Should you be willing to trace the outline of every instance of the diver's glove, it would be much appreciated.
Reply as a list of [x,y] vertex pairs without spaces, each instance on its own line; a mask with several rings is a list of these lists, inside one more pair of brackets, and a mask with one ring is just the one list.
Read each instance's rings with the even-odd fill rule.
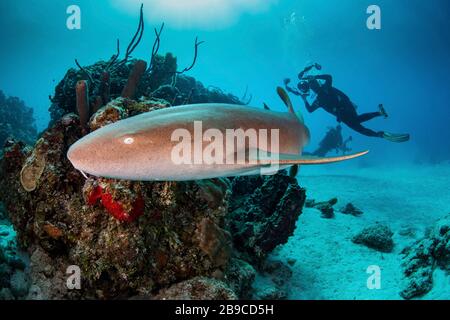
[[287,86],[291,81],[291,79],[287,78],[284,79],[284,84]]

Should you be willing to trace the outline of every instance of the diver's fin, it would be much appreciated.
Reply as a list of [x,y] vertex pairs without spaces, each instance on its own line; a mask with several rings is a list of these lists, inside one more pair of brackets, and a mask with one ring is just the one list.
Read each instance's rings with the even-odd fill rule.
[[369,151],[365,151],[353,154],[334,157],[325,157],[305,156],[284,154],[274,155],[267,155],[267,157],[259,157],[258,160],[259,164],[272,165],[276,164],[281,165],[313,165],[326,164],[340,162],[352,159],[366,155]]
[[384,133],[383,136],[383,138],[387,140],[392,142],[399,143],[406,142],[410,140],[410,135],[408,134],[400,134]]
[[270,111],[270,109],[268,105],[264,102],[263,105],[265,110],[266,110]]
[[279,87],[277,87],[277,92],[280,97],[284,103],[288,108],[290,113],[295,114],[295,112],[291,101],[287,93],[283,88]]

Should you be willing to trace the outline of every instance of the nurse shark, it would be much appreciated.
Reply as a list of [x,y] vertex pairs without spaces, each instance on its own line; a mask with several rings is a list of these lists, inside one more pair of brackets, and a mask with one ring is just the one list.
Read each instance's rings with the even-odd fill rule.
[[[309,141],[309,131],[300,115],[295,114],[290,98],[282,88],[277,88],[278,93],[288,108],[288,112],[278,112],[241,105],[215,104],[199,104],[171,107],[145,113],[116,122],[99,129],[80,139],[70,147],[67,156],[73,166],[84,174],[88,174],[98,177],[121,179],[136,181],[184,181],[258,174],[265,172],[272,173],[291,166],[333,163],[351,159],[365,155],[368,151],[330,158],[306,157],[301,155],[303,148]],[[230,132],[234,134],[238,132],[245,134],[243,140],[236,145],[233,135],[232,148],[228,145]],[[256,132],[260,140],[256,146],[250,144],[251,136]]]

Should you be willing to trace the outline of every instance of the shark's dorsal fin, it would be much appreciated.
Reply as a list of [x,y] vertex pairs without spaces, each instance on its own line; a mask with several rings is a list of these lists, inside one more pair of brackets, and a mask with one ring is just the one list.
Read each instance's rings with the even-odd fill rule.
[[370,151],[363,151],[355,154],[333,157],[323,157],[307,156],[284,154],[272,155],[268,154],[264,157],[258,156],[258,160],[259,164],[264,165],[272,165],[276,164],[281,165],[315,165],[326,164],[345,161],[366,155]]
[[283,88],[279,87],[277,87],[277,92],[280,97],[284,103],[288,108],[290,113],[294,114],[299,120],[302,124],[304,124],[304,120],[303,115],[299,112],[300,113],[295,113],[292,102],[287,93]]
[[265,110],[271,111],[270,110],[270,108],[264,101],[263,105]]
[[279,87],[277,87],[277,92],[280,97],[284,103],[288,108],[290,113],[295,114],[295,112],[291,101],[287,93],[283,88]]

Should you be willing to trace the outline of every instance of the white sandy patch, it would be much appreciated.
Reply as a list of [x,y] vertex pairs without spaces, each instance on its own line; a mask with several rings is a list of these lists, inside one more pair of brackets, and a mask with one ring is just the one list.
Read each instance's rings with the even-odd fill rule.
[[[318,201],[324,201],[337,196],[339,201],[334,209],[339,209],[349,201],[365,212],[362,217],[356,217],[345,215],[336,211],[336,217],[330,220],[321,218],[319,210],[305,208],[298,222],[296,232],[286,245],[280,247],[273,254],[274,258],[285,261],[289,258],[297,259],[297,263],[292,267],[293,273],[289,295],[289,299],[401,299],[399,293],[402,276],[400,266],[400,251],[409,243],[414,242],[414,237],[400,235],[399,231],[406,228],[417,230],[415,238],[420,238],[425,228],[432,225],[435,221],[450,212],[450,165],[420,166],[404,168],[363,168],[350,170],[342,167],[303,169],[300,175],[300,184],[307,189],[307,196]],[[395,249],[393,253],[386,254],[352,243],[351,238],[363,228],[376,222],[382,222],[388,224],[394,232]],[[450,277],[441,271],[435,271],[435,287],[424,299],[450,299]],[[369,265],[378,265],[381,269],[381,290],[369,290],[366,285],[368,276],[366,270]]]

